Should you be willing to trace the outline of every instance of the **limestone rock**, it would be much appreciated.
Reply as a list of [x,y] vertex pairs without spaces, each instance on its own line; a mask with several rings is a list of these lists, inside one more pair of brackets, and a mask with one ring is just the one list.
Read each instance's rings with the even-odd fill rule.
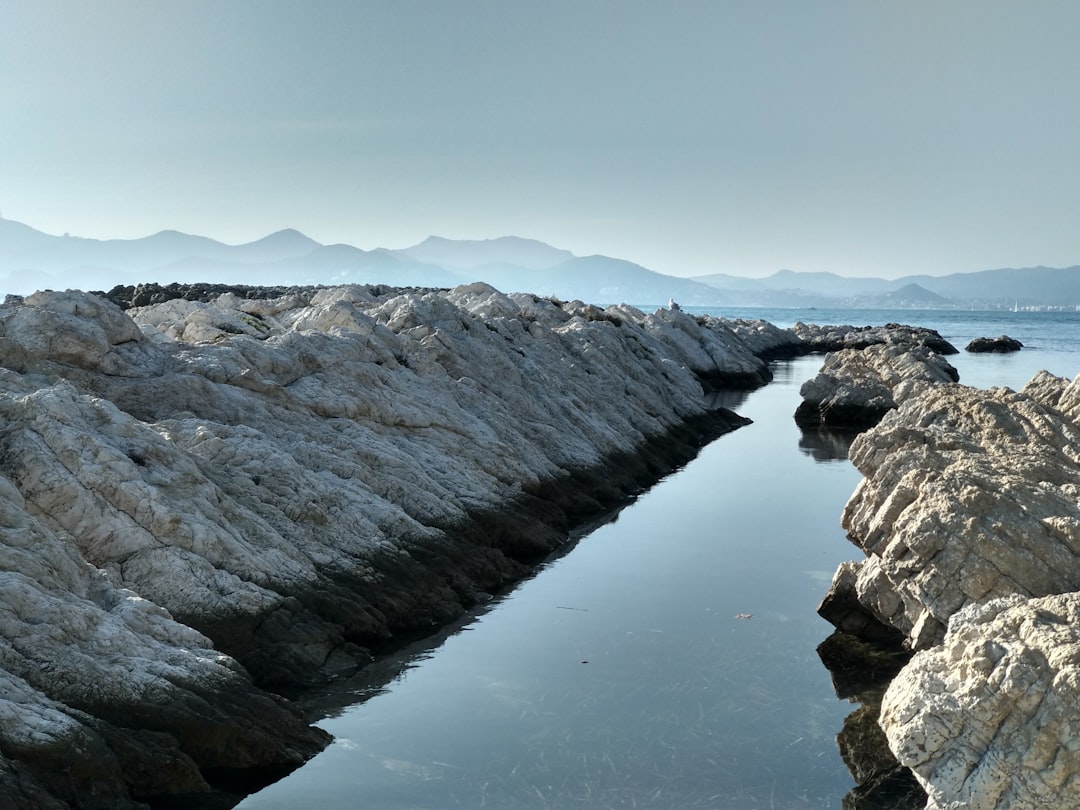
[[207,791],[216,775],[252,772],[267,778],[299,763],[326,741],[282,702],[254,685],[303,685],[362,666],[380,646],[445,624],[482,595],[505,587],[565,540],[571,525],[616,506],[695,453],[703,442],[746,421],[706,403],[702,383],[761,384],[768,369],[731,327],[675,313],[563,303],[475,284],[447,291],[354,287],[256,291],[200,285],[198,289],[134,288],[114,292],[126,311],[102,297],[71,291],[7,299],[0,310],[0,674],[5,699],[0,706],[0,783],[23,797],[47,795],[103,808]]
[[[173,620],[163,608],[115,586],[84,560],[71,538],[51,531],[28,512],[26,502],[7,479],[0,477],[0,520],[4,541],[0,546],[0,638],[0,745],[7,760],[12,789],[24,794],[20,807],[51,806],[39,793],[82,807],[130,807],[138,800],[181,792],[194,795],[211,791],[202,771],[242,771],[253,767],[286,772],[325,745],[326,735],[307,727],[300,716],[281,701],[257,689],[236,662],[214,650],[208,638]],[[155,767],[147,768],[131,753],[146,749],[150,734],[159,751]]]
[[1080,720],[1080,595],[1073,593],[1035,599],[1013,596],[968,606],[953,616],[941,646],[919,653],[886,690],[880,723],[898,760],[913,770],[929,795],[928,810],[1034,810],[1080,806],[1080,745],[1076,742]]
[[820,372],[800,388],[803,400],[795,414],[795,420],[800,426],[809,427],[860,429],[874,425],[917,389],[929,384],[941,384],[958,380],[958,373],[940,354],[924,346],[899,342],[871,344],[861,349],[846,349],[828,354]]
[[925,648],[940,642],[949,618],[965,605],[1011,594],[1040,596],[1080,589],[1080,428],[1056,408],[1039,401],[1039,391],[1063,408],[1075,398],[1075,385],[1053,387],[1039,380],[1033,392],[1014,392],[1006,388],[982,390],[957,385],[928,387],[854,442],[850,457],[865,477],[845,508],[842,522],[850,537],[870,558],[859,565],[856,586],[861,603],[883,621],[906,633],[915,648]]

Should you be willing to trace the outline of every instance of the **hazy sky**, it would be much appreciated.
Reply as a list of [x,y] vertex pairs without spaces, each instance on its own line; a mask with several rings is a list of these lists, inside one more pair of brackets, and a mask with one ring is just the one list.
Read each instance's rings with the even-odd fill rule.
[[577,253],[623,257],[664,273],[763,275],[785,268],[888,277],[1080,261],[1080,2],[777,1],[701,2],[610,0],[289,1],[285,0],[0,0],[0,214],[52,233],[131,238],[173,228],[236,243],[292,226],[323,242],[348,242],[361,247],[407,247],[431,234],[472,239],[512,234],[536,238]]

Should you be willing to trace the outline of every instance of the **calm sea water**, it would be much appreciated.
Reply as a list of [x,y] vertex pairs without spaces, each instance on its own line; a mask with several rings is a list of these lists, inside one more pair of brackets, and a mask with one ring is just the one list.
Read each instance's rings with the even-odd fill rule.
[[[853,783],[840,758],[834,738],[853,706],[837,699],[814,649],[832,630],[814,611],[838,562],[858,556],[839,526],[839,514],[860,477],[851,464],[808,443],[792,420],[800,385],[820,368],[820,356],[776,364],[774,383],[748,395],[734,395],[725,403],[755,422],[712,443],[692,463],[668,477],[609,522],[473,618],[308,702],[315,721],[337,738],[327,750],[293,774],[241,803],[247,810],[312,806],[326,810],[430,808],[837,808]],[[1080,372],[1080,314],[852,311],[716,310],[728,317],[762,317],[784,327],[797,321],[874,324],[897,321],[936,328],[961,349],[972,337],[1010,334],[1029,347],[1017,355],[951,357],[966,384],[1021,386],[1040,367],[1069,378]]]

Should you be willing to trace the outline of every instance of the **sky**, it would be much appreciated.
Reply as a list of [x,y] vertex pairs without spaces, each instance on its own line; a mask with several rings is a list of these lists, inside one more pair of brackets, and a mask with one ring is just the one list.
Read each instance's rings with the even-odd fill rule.
[[99,238],[136,238],[170,228],[239,244],[291,226],[322,242],[403,249],[433,234],[456,239],[487,239],[509,234],[538,239],[581,255],[601,254],[630,260],[670,275],[767,275],[782,268],[884,278],[1080,262],[1080,2],[908,0],[749,0],[745,2],[658,0],[386,0],[0,0],[0,214],[44,231]]

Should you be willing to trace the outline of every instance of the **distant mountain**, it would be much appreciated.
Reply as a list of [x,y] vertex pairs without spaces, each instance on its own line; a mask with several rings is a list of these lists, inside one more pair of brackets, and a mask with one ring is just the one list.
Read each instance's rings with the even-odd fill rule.
[[575,257],[569,251],[558,249],[539,241],[510,236],[486,240],[452,240],[432,235],[420,244],[397,252],[421,262],[452,268],[477,268],[490,265],[528,269],[544,269],[553,267]]
[[720,273],[690,278],[667,276],[625,260],[603,256],[581,257],[539,241],[512,236],[483,240],[454,240],[433,236],[412,247],[399,250],[376,249],[368,251],[346,244],[324,245],[290,228],[246,244],[229,245],[209,238],[168,230],[135,240],[102,240],[45,234],[21,223],[0,218],[0,293],[26,293],[45,288],[108,289],[117,284],[211,281],[252,285],[327,284],[384,284],[394,286],[450,287],[481,280],[507,292],[529,292],[600,304],[627,303],[648,307],[665,304],[670,297],[687,306],[824,308],[1073,307],[1080,305],[1080,267],[999,269],[937,277],[919,275],[893,280],[842,277],[831,273],[781,270],[768,277],[751,279]]
[[912,276],[904,280],[919,284],[947,298],[967,301],[977,304],[998,304],[1026,306],[1067,306],[1080,305],[1080,266],[1054,268],[1040,267],[997,269],[938,277]]
[[807,296],[844,299],[859,296],[880,295],[896,287],[898,283],[876,278],[845,277],[825,272],[798,272],[784,269],[764,278],[749,279],[723,274],[716,274],[697,277],[693,279],[720,289],[743,291],[797,293]]
[[916,283],[909,283],[898,289],[877,296],[875,305],[884,308],[916,308],[929,309],[949,307],[952,302],[949,299],[928,290]]
[[714,305],[723,303],[724,296],[713,288],[689,279],[666,276],[627,261],[603,256],[573,257],[554,266],[536,270],[504,265],[489,265],[472,268],[477,279],[503,290],[525,290],[542,294],[603,304],[624,303],[647,305],[666,304],[670,297],[689,305]]

